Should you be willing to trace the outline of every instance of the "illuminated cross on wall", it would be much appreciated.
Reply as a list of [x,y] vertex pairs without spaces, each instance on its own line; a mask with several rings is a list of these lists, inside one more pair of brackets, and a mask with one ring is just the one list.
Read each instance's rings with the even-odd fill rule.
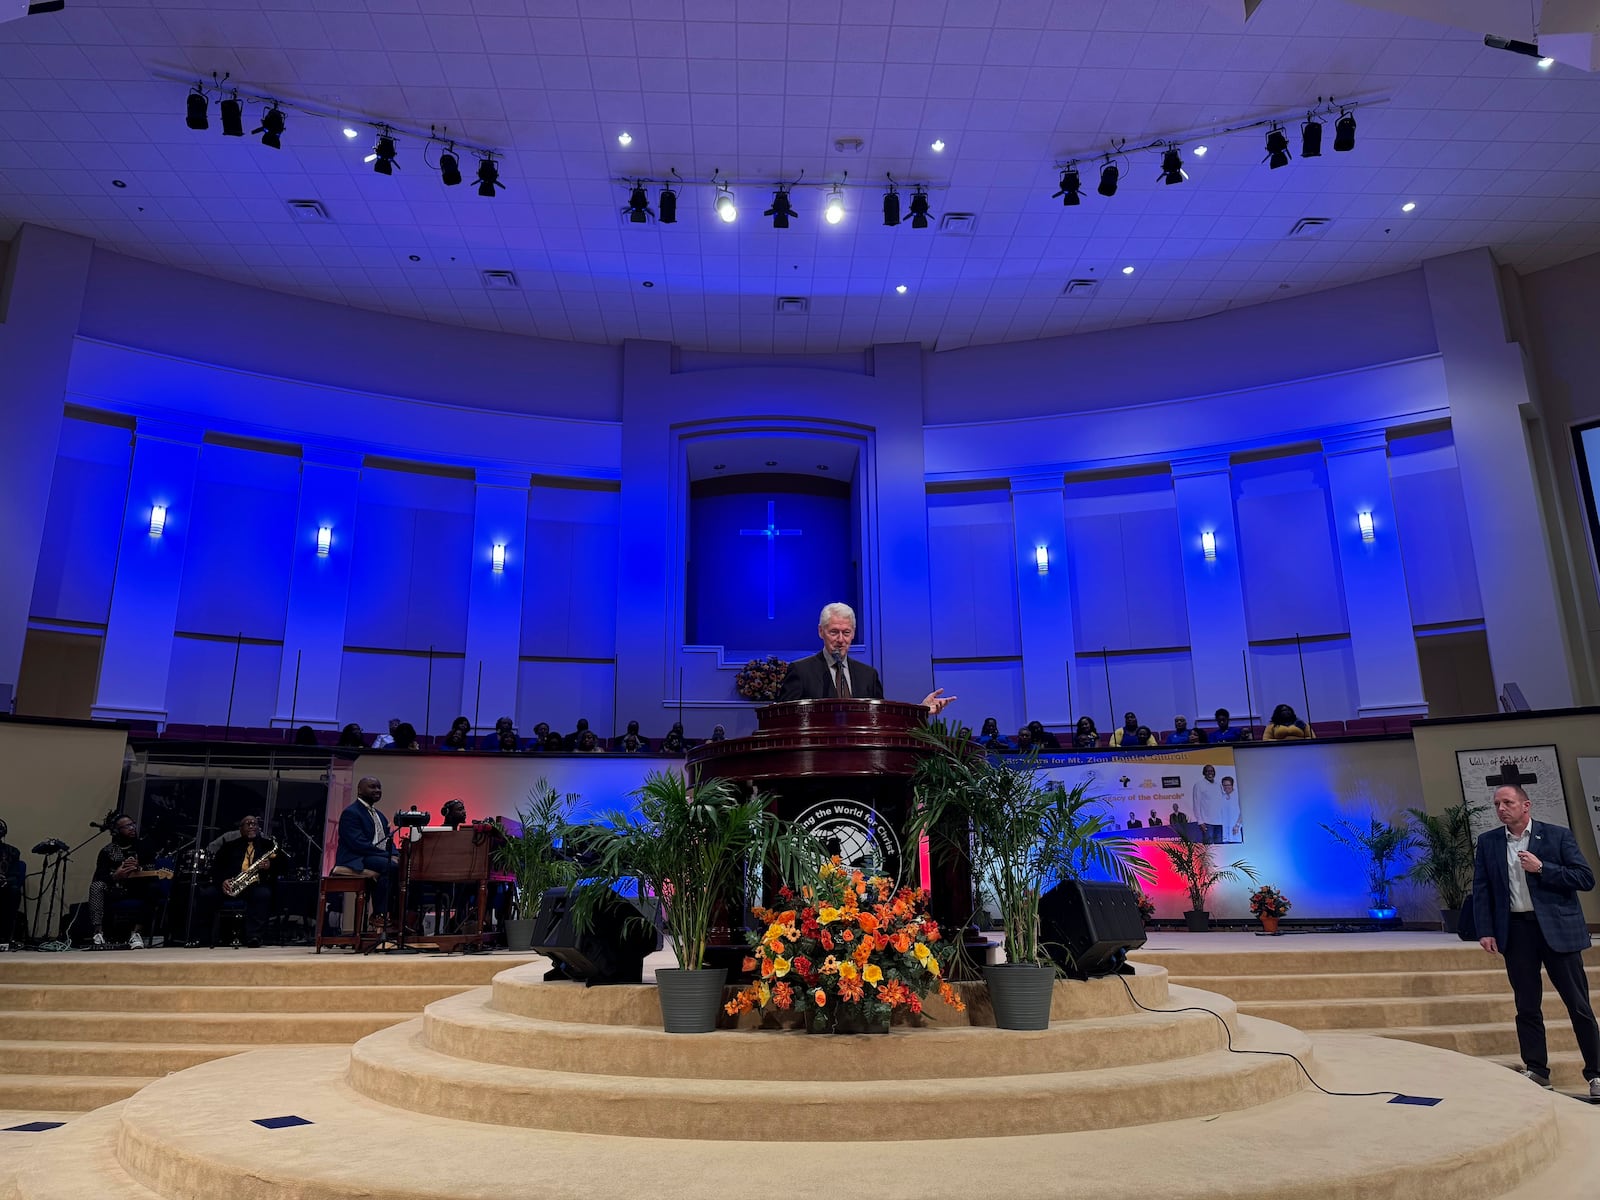
[[767,538],[767,569],[768,603],[767,619],[771,620],[775,619],[775,541],[780,536],[801,536],[803,531],[799,529],[780,529],[775,524],[775,501],[769,500],[767,504],[767,527],[760,529],[740,529],[740,536],[761,536]]

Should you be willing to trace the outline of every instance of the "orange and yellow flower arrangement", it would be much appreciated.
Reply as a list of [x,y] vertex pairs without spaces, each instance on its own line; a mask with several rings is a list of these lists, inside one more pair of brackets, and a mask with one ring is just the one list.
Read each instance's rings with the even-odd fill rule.
[[821,866],[816,884],[802,886],[798,898],[787,885],[778,892],[781,902],[799,905],[778,910],[755,908],[755,917],[766,928],[749,933],[753,953],[744,966],[758,977],[725,1006],[730,1015],[756,1008],[804,1011],[807,1028],[815,1032],[886,1031],[896,1010],[920,1014],[925,997],[937,988],[940,997],[958,1011],[965,1006],[944,977],[938,924],[928,915],[925,891],[899,888],[888,879],[845,869],[837,856]]

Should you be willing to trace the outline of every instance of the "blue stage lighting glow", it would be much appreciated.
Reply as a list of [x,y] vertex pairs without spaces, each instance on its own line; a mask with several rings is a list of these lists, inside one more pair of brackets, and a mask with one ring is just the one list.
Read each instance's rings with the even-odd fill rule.
[[167,516],[167,506],[158,504],[152,507],[148,534],[152,537],[162,537]]

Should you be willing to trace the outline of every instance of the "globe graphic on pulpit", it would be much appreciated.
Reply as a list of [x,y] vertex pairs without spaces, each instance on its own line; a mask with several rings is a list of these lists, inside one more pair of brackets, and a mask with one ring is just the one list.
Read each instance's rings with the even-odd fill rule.
[[815,827],[812,831],[829,853],[839,855],[846,866],[857,869],[870,876],[880,874],[884,868],[883,856],[878,846],[860,825],[847,821],[827,821]]
[[837,799],[813,805],[795,819],[795,824],[818,840],[826,854],[838,856],[846,867],[859,870],[868,876],[885,876],[898,882],[902,867],[899,841],[892,827],[884,823],[869,805],[850,799]]

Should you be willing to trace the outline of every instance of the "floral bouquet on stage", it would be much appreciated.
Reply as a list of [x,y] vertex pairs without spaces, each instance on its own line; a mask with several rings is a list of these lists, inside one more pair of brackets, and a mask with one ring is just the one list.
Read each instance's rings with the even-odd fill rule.
[[799,905],[778,911],[758,908],[753,911],[764,929],[749,932],[753,952],[745,967],[759,976],[725,1006],[730,1015],[760,1007],[802,1011],[812,1032],[886,1032],[895,1010],[920,1014],[925,996],[936,989],[945,1002],[960,1011],[965,1005],[944,978],[937,923],[926,913],[926,892],[896,887],[891,880],[846,869],[837,856],[821,866],[816,884],[802,887],[799,898],[786,886],[779,893],[782,903]]
[[734,684],[739,695],[750,700],[775,701],[788,670],[788,662],[775,656],[770,656],[765,659],[750,659],[739,672]]
[[1291,901],[1272,885],[1263,885],[1250,895],[1249,904],[1252,914],[1260,918],[1280,918],[1286,915],[1292,906]]

